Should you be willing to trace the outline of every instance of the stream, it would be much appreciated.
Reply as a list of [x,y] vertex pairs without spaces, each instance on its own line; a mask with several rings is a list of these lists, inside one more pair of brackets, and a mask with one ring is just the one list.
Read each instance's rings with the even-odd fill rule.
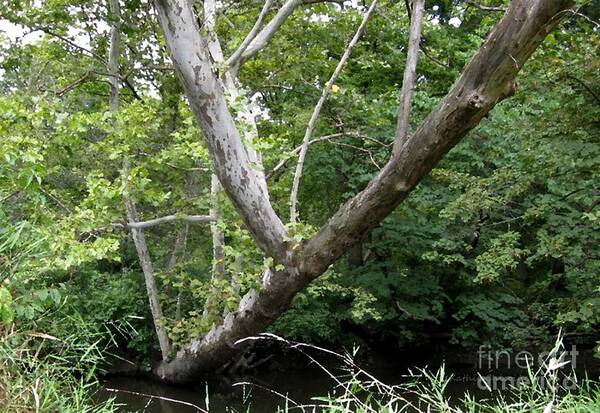
[[[301,405],[322,404],[322,400],[316,401],[312,398],[326,396],[334,391],[336,383],[323,369],[308,361],[300,366],[297,360],[291,361],[283,359],[275,362],[276,368],[263,369],[252,376],[229,381],[219,378],[199,382],[187,387],[172,386],[141,378],[122,376],[110,376],[101,381],[101,387],[96,397],[99,401],[114,397],[123,412],[172,413],[195,413],[210,410],[211,413],[234,412],[271,413],[287,404],[292,407],[296,403]],[[527,372],[506,356],[486,366],[473,361],[473,355],[455,356],[445,363],[446,376],[453,375],[445,391],[445,396],[455,401],[462,399],[466,392],[478,399],[493,399],[501,392],[506,396],[503,386],[507,386],[514,380],[527,376]],[[441,366],[441,362],[427,363],[420,359],[411,360],[404,357],[402,361],[394,359],[379,360],[366,370],[380,381],[387,384],[401,384],[413,380],[406,377],[411,369],[428,366],[428,371],[434,372]],[[598,380],[600,371],[600,361],[587,354],[577,359],[575,364],[577,376],[588,374],[590,378]],[[339,376],[345,373],[338,368],[332,367],[332,363],[324,363],[329,371]],[[414,399],[409,393],[402,395],[409,400]],[[491,393],[482,380],[495,390]]]

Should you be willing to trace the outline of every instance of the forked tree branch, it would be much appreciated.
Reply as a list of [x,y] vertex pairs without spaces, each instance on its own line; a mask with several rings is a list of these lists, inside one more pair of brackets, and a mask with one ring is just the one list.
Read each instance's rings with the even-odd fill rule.
[[173,63],[181,79],[189,102],[203,132],[219,178],[258,245],[279,264],[265,270],[260,289],[251,291],[242,298],[237,311],[228,314],[221,323],[204,336],[191,340],[172,361],[161,363],[154,371],[163,381],[188,382],[225,364],[240,350],[236,345],[239,340],[263,331],[285,311],[296,294],[317,277],[351,247],[359,242],[401,203],[438,161],[468,133],[499,102],[514,93],[516,77],[522,66],[574,3],[570,0],[513,0],[506,13],[468,64],[445,97],[363,191],[350,200],[308,241],[298,244],[287,240],[289,236],[259,184],[241,142],[206,50],[206,44],[200,33],[187,0],[155,0]]
[[291,259],[286,243],[288,238],[287,231],[270,203],[262,171],[257,171],[243,143],[227,104],[221,82],[213,66],[206,37],[202,36],[194,13],[187,0],[155,0],[156,7],[169,49],[174,66],[183,86],[191,108],[201,128],[219,180],[243,219],[259,247],[270,254],[278,263],[286,263]]
[[225,70],[228,70],[231,68],[235,72],[242,55],[247,48],[257,35],[263,23],[264,19],[269,11],[274,1],[275,0],[265,0],[264,5],[254,25],[251,30],[247,35],[240,45],[230,57],[224,62]]
[[[286,0],[285,2],[272,19],[254,37],[236,61],[236,66],[239,66],[254,56],[268,43],[288,17],[292,14],[297,7],[304,5],[328,2],[343,4],[343,0]],[[228,67],[234,67],[232,64]]]
[[298,6],[302,4],[302,0],[286,0],[285,2],[276,14],[258,34],[254,38],[241,55],[239,59],[239,65],[256,55],[270,40],[285,21],[294,11]]
[[303,169],[304,162],[312,135],[322,108],[334,84],[345,65],[351,53],[353,48],[358,42],[365,30],[368,22],[377,4],[378,0],[373,0],[368,10],[365,14],[359,27],[351,40],[347,46],[338,64],[329,80],[324,86],[320,97],[313,111],[306,130],[296,167],[290,198],[290,222],[296,222],[297,216],[297,199],[300,181]]

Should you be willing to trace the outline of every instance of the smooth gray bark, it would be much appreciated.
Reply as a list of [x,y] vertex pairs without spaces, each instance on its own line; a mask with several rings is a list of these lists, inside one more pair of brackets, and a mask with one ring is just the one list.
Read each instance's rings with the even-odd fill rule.
[[110,85],[109,106],[111,111],[117,110],[119,105],[119,65],[118,60],[120,53],[120,11],[119,0],[109,0],[109,11],[113,19],[110,30],[110,40],[108,56],[107,68],[110,75],[108,79]]
[[[148,249],[144,233],[142,229],[131,228],[131,232],[143,273],[153,321],[159,344],[163,360],[167,359],[171,351],[171,344],[166,331],[164,318],[154,275],[154,271]],[[130,221],[136,221],[138,214],[135,205],[129,197],[125,197],[127,216]]]
[[409,122],[412,100],[414,92],[416,72],[416,67],[418,58],[419,46],[421,35],[421,28],[424,11],[424,0],[414,0],[412,4],[411,23],[410,28],[406,63],[400,95],[400,100],[395,138],[393,149],[394,155],[399,152],[407,138],[409,126]]
[[235,51],[226,61],[225,64],[226,70],[233,68],[234,72],[236,71],[243,53],[244,53],[250,44],[257,36],[262,25],[263,21],[270,9],[274,1],[275,0],[265,0],[265,3],[253,27],[237,49]]
[[207,39],[201,36],[193,11],[186,0],[158,0],[156,4],[160,22],[165,34],[175,69],[179,76],[193,111],[200,125],[219,180],[244,220],[247,226],[260,248],[269,252],[278,262],[283,263],[290,260],[285,240],[287,231],[270,204],[266,190],[266,185],[260,184],[262,171],[258,172],[253,166],[228,108],[224,93],[209,56]]
[[[212,281],[225,279],[225,261],[224,246],[225,244],[224,233],[219,226],[220,210],[219,212],[218,198],[222,190],[221,186],[216,175],[211,174],[211,205],[210,214],[217,218],[211,224],[211,230],[213,250]],[[215,315],[214,307],[216,306],[216,298],[218,294],[218,288],[212,287],[204,306],[203,316]]]
[[217,12],[217,5],[216,0],[205,0],[203,3],[204,17],[204,28],[207,33],[208,48],[210,54],[217,66],[221,65],[225,71],[220,79],[223,87],[226,92],[225,96],[228,101],[241,107],[236,114],[235,118],[238,123],[245,125],[245,132],[242,137],[242,143],[245,147],[249,160],[250,166],[253,167],[258,178],[258,184],[262,186],[264,192],[268,194],[267,186],[261,156],[250,143],[254,142],[258,137],[258,132],[255,117],[245,98],[242,98],[239,90],[236,84],[235,73],[239,65],[239,58],[235,67],[228,67],[224,60],[224,56],[220,42],[215,31]]
[[240,349],[235,345],[241,339],[261,332],[284,312],[297,292],[322,273],[345,252],[360,241],[408,196],[410,192],[450,149],[458,143],[496,104],[514,93],[516,76],[525,62],[574,3],[570,0],[514,0],[504,15],[459,77],[447,95],[365,189],[350,200],[325,224],[313,238],[300,245],[293,246],[285,241],[286,231],[269,202],[251,167],[208,56],[206,40],[200,35],[193,13],[186,0],[157,0],[157,9],[174,65],[184,86],[188,99],[204,135],[221,183],[243,218],[259,247],[285,268],[282,272],[266,271],[259,291],[251,291],[243,298],[237,311],[228,314],[221,325],[215,327],[205,336],[191,341],[172,361],[159,364],[154,372],[163,380],[174,382],[191,381],[200,374],[205,374],[227,363]]

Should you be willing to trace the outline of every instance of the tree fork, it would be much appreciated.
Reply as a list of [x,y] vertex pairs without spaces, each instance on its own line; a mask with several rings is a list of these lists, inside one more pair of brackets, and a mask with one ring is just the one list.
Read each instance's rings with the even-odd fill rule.
[[448,94],[363,191],[346,203],[319,231],[314,237],[295,250],[284,241],[286,231],[253,172],[226,104],[214,70],[205,50],[206,44],[196,25],[193,14],[186,0],[156,0],[157,10],[173,62],[192,108],[204,135],[220,181],[244,220],[259,247],[286,268],[282,271],[266,270],[259,292],[252,291],[244,296],[237,311],[230,314],[204,337],[192,340],[172,361],[159,363],[154,373],[165,382],[189,382],[199,375],[209,373],[228,362],[240,349],[236,344],[239,340],[263,331],[286,310],[296,293],[321,274],[346,251],[358,242],[400,204],[446,153],[453,147],[499,102],[515,92],[515,77],[525,62],[574,3],[570,0],[515,0],[463,71]]

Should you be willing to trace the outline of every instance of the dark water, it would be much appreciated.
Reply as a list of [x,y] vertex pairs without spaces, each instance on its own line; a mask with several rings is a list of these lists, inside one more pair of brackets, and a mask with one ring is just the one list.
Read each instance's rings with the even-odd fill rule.
[[[222,378],[199,382],[189,387],[175,387],[144,379],[119,376],[110,377],[103,381],[101,389],[96,396],[100,401],[113,397],[120,404],[123,412],[138,411],[152,413],[192,413],[210,410],[210,412],[238,412],[269,413],[277,411],[277,407],[292,406],[296,403],[303,405],[323,403],[312,398],[335,393],[336,383],[323,369],[307,361],[304,365],[298,365],[297,361],[286,367],[284,359],[275,370],[259,372],[254,376],[226,382]],[[446,376],[453,376],[444,394],[452,400],[457,401],[463,398],[466,392],[478,399],[493,399],[501,393],[506,396],[505,392],[500,388],[496,388],[490,393],[482,382],[482,378],[500,378],[495,387],[503,383],[506,378],[516,378],[526,376],[527,372],[512,365],[508,370],[505,366],[489,371],[482,368],[471,361],[464,363],[451,362],[446,368]],[[393,359],[380,361],[366,370],[380,381],[387,384],[399,384],[408,382],[409,366],[424,366],[421,360],[408,360],[398,361]],[[588,362],[578,361],[578,377],[587,373],[592,379],[597,380],[600,364],[597,359],[586,357]],[[334,367],[326,367],[330,372],[342,376],[344,372]],[[436,371],[440,366],[429,364],[428,371]],[[409,400],[414,399],[408,393],[402,395]],[[241,384],[246,381],[253,384]]]
[[[323,371],[317,368],[295,368],[284,371],[267,372],[235,382],[227,383],[215,380],[206,382],[200,382],[193,386],[185,388],[165,385],[150,380],[127,377],[111,377],[104,381],[98,396],[102,401],[114,396],[117,403],[122,404],[122,411],[142,411],[152,413],[190,413],[205,410],[212,412],[223,412],[227,411],[267,413],[275,412],[278,407],[284,407],[286,403],[291,406],[295,404],[308,405],[323,402],[312,398],[335,393],[337,383]],[[490,397],[490,393],[477,387],[477,376],[471,371],[454,370],[454,379],[450,383],[445,394],[457,400],[463,397],[464,393],[468,392],[482,398]],[[386,384],[398,384],[406,381],[407,368],[372,368],[369,372]],[[410,399],[410,394],[404,396]]]

